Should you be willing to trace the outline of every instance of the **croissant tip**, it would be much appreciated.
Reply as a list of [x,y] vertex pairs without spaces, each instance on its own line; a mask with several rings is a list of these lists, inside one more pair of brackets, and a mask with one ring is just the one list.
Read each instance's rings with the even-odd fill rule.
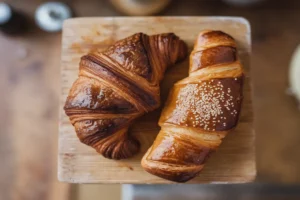
[[147,151],[143,157],[141,161],[141,165],[145,171],[151,174],[167,180],[179,183],[184,183],[194,178],[203,169],[203,165],[197,166],[184,167],[186,166],[184,165],[168,164],[168,163],[157,161],[153,161],[150,159],[148,159],[148,156],[151,151],[152,147],[150,147]]
[[216,30],[208,29],[206,30],[204,30],[200,32],[198,37],[203,37],[201,36],[207,35],[208,37],[212,35],[219,36],[224,36],[229,38],[233,40],[235,39],[230,35],[220,30]]
[[141,163],[141,164],[145,171],[151,174],[167,180],[174,182],[180,183],[184,183],[194,178],[199,172],[195,173],[187,172],[180,172],[174,173],[171,171],[162,167],[156,166],[156,167],[149,165],[147,160],[145,159],[143,159]]
[[122,141],[115,141],[116,143],[114,144],[110,143],[109,145],[105,146],[104,145],[102,146],[94,147],[98,153],[105,157],[106,158],[115,160],[119,160],[129,158],[133,156],[138,153],[140,148],[140,144],[138,140],[133,137],[129,137],[131,138],[126,138]]

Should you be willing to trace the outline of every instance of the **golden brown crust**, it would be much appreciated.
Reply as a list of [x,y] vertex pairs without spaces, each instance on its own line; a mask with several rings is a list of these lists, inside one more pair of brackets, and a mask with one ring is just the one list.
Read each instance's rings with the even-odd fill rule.
[[83,110],[95,113],[130,113],[137,112],[137,108],[121,96],[119,94],[115,93],[113,89],[102,84],[94,79],[82,76],[76,80],[74,84],[77,87],[72,87],[65,105],[65,109],[68,113],[73,111],[73,114],[75,114],[74,112]]
[[160,103],[160,97],[159,84],[167,67],[184,58],[187,52],[185,45],[178,37],[171,33],[149,36],[142,33],[138,33],[119,41],[102,53],[96,51],[82,57],[80,62],[79,77],[74,83],[70,91],[65,104],[64,109],[75,129],[78,137],[82,143],[93,147],[99,153],[108,158],[117,159],[121,159],[130,157],[137,153],[139,148],[139,142],[132,136],[128,133],[128,129],[135,119],[140,116],[157,108]]
[[242,94],[243,76],[233,78],[222,78],[200,81],[197,83],[181,84],[174,88],[169,97],[170,100],[161,116],[160,121],[164,123],[173,124],[181,126],[200,128],[209,131],[223,131],[232,129],[236,125],[240,110],[242,99]]
[[234,38],[227,34],[223,34],[225,33],[221,31],[217,31],[205,30],[207,31],[202,31],[197,38],[197,39],[194,46],[193,52],[201,51],[202,50],[207,49],[218,46],[225,46],[236,47],[236,44]]
[[153,161],[149,159],[148,160],[146,159],[148,154],[148,151],[143,158],[141,162],[142,167],[148,172],[152,174],[160,177],[165,179],[177,182],[185,182],[196,176],[203,168],[203,165],[187,165],[171,164],[163,162]]
[[154,161],[164,162],[169,164],[188,165],[199,165],[203,164],[205,159],[214,149],[214,148],[207,146],[203,145],[206,141],[197,140],[193,140],[189,138],[184,134],[177,134],[167,129],[163,129],[162,132],[164,134],[159,134],[156,139],[148,155],[147,159]]
[[171,91],[161,115],[159,122],[161,129],[155,141],[142,159],[142,165],[145,170],[153,174],[166,179],[178,182],[184,182],[189,180],[196,176],[202,169],[207,159],[218,147],[227,133],[237,125],[240,112],[243,95],[243,81],[244,77],[242,67],[237,57],[236,45],[232,37],[220,31],[205,31],[200,33],[190,57],[190,66],[189,77],[177,82]]
[[148,80],[152,79],[151,78],[152,73],[152,69],[146,50],[145,45],[144,47],[143,37],[147,37],[145,35],[141,33],[137,33],[131,37],[117,42],[112,46],[102,53],[116,62],[123,68],[131,72]]
[[191,63],[190,67],[190,71],[193,72],[199,70],[199,69],[211,66],[218,65],[226,63],[231,63],[236,61],[237,59],[236,52],[236,48],[228,46],[217,46],[215,47],[214,47],[197,52],[193,53],[190,58],[190,63]]

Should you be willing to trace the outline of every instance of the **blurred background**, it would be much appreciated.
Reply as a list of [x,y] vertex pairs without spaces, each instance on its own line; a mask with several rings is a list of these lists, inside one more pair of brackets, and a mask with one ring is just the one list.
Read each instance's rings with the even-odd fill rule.
[[[300,85],[300,53],[295,50],[300,42],[300,1],[296,0],[126,0],[75,0],[59,1],[67,4],[43,4],[50,1],[38,0],[11,0],[0,5],[0,93],[1,97],[0,110],[0,156],[2,160],[0,167],[0,200],[68,200],[101,199],[117,200],[122,199],[259,199],[300,199],[300,112],[297,97]],[[255,117],[257,172],[256,183],[239,185],[195,185],[165,186],[127,185],[123,186],[119,185],[76,185],[57,182],[57,145],[59,82],[60,78],[61,20],[73,16],[81,17],[86,16],[123,16],[125,15],[202,16],[241,16],[246,18],[250,21],[252,29],[252,48],[251,69]]]

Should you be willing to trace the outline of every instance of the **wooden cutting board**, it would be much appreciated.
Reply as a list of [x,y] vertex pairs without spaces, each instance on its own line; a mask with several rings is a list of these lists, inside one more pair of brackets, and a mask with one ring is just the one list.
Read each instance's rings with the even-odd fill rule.
[[[253,118],[251,94],[249,76],[249,57],[251,50],[251,36],[249,22],[243,18],[221,17],[136,17],[132,18],[126,17],[112,17],[102,18],[79,18],[67,20],[64,25],[62,43],[60,112],[59,133],[58,177],[60,181],[78,183],[172,183],[147,173],[143,170],[140,164],[140,160],[153,141],[159,131],[157,123],[159,119],[161,108],[138,119],[130,130],[139,140],[141,144],[141,152],[133,158],[119,161],[106,159],[100,155],[92,148],[80,143],[70,122],[63,110],[64,103],[72,84],[78,76],[78,64],[81,56],[95,49],[104,50],[118,40],[139,32],[154,34],[166,32],[173,32],[185,41],[191,50],[194,42],[199,32],[205,29],[214,29],[221,30],[231,35],[237,40],[240,57],[246,70],[246,83],[244,89],[244,102],[239,124],[236,129],[228,135],[217,152],[211,156],[201,174],[187,183],[240,183],[253,181],[256,175],[255,158],[255,134],[253,128]],[[188,75],[188,58],[167,71],[161,87],[162,103],[166,99],[169,90],[175,82]]]

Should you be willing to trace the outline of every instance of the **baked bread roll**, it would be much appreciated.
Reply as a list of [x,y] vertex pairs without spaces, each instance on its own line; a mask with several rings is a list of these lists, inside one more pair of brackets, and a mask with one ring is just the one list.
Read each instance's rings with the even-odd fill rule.
[[130,157],[139,151],[139,142],[132,136],[128,133],[128,129],[135,119],[146,113],[158,108],[160,104],[160,91],[159,84],[163,77],[165,70],[170,66],[183,59],[187,53],[187,49],[185,43],[172,33],[161,34],[149,36],[142,33],[137,33],[116,43],[103,52],[98,52],[90,53],[81,58],[79,70],[79,76],[71,88],[64,107],[65,112],[69,117],[72,124],[75,128],[77,135],[81,142],[92,147],[106,158],[121,159]]
[[220,31],[204,31],[199,34],[190,57],[190,61],[189,76],[175,84],[170,93],[165,106],[162,112],[159,122],[161,129],[153,144],[146,153],[142,160],[142,167],[148,172],[157,176],[173,181],[180,182],[184,182],[189,180],[196,176],[203,168],[206,161],[212,152],[217,149],[226,135],[231,130],[237,125],[239,117],[243,95],[243,80],[244,78],[242,66],[237,56],[237,49],[235,40],[229,35]]

